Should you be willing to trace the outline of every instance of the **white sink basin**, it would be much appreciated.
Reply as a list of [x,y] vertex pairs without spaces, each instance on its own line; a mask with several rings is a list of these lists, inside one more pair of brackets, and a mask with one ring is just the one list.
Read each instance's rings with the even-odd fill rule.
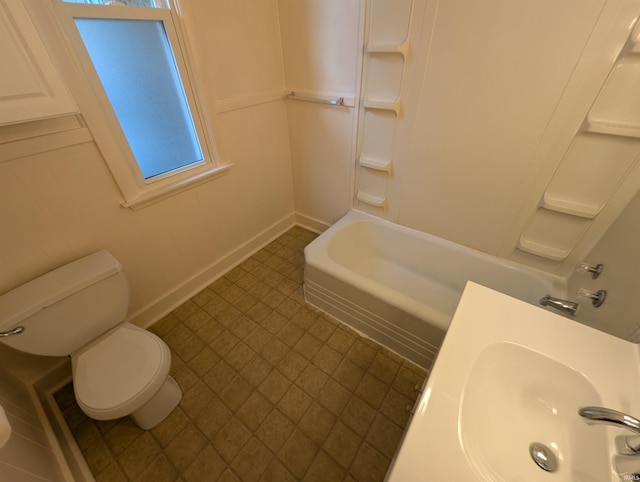
[[488,346],[480,353],[465,385],[460,406],[460,437],[465,454],[475,469],[489,480],[531,480],[544,475],[528,453],[532,442],[542,443],[554,453],[559,462],[558,475],[568,480],[601,482],[609,477],[607,441],[605,431],[595,430],[582,421],[577,413],[576,404],[599,406],[601,401],[596,389],[584,375],[544,355],[513,343],[499,342]]
[[[474,481],[537,482],[619,482],[610,462],[615,451],[614,437],[625,432],[617,427],[588,426],[577,413],[581,406],[604,406],[640,417],[640,351],[638,346],[470,282],[465,291],[399,451],[386,479],[395,482],[455,480]],[[533,442],[544,444],[557,460],[558,468],[552,472],[543,471],[532,459],[528,449]]]

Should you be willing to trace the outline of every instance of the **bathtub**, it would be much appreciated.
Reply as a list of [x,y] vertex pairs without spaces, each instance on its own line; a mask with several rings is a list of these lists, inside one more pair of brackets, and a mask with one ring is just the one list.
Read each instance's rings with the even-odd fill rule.
[[535,305],[545,293],[563,298],[567,291],[564,281],[557,277],[505,260],[353,210],[317,238],[305,248],[305,267],[304,290],[306,301],[424,368],[430,367],[441,344],[465,285],[470,280]]

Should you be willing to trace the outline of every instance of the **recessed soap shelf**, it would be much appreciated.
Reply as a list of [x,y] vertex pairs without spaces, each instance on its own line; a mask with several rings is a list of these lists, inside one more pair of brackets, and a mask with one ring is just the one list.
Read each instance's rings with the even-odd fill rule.
[[359,166],[380,171],[384,171],[390,174],[392,167],[392,160],[376,160],[368,158],[361,156],[359,160]]
[[603,206],[601,205],[591,205],[579,203],[564,199],[555,198],[546,193],[543,196],[542,206],[546,209],[587,219],[594,219],[600,212]]
[[528,240],[522,237],[520,237],[518,244],[518,249],[529,253],[556,261],[563,261],[569,254],[572,249],[563,249],[550,246]]
[[561,261],[567,258],[592,221],[584,218],[539,207],[520,236],[517,249],[542,257],[556,261]]
[[357,200],[373,206],[382,208],[386,208],[387,200],[386,196],[384,197],[379,197],[368,194],[358,190],[357,197],[356,195]]
[[366,100],[363,103],[363,107],[367,109],[372,109],[392,111],[397,115],[399,114],[401,106],[400,100],[393,102],[386,102]]
[[367,53],[397,53],[402,55],[406,59],[408,52],[409,44],[407,40],[401,44],[372,44],[367,47]]

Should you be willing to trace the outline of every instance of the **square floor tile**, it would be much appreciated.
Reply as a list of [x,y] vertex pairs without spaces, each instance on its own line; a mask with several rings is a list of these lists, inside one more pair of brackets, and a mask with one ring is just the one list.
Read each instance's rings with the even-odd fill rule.
[[305,303],[303,287],[304,248],[316,235],[296,226],[201,291],[149,328],[166,342],[172,351],[171,373],[184,393],[179,405],[165,420],[148,432],[140,429],[128,418],[106,421],[91,420],[78,408],[71,383],[55,393],[55,398],[97,482],[183,482],[210,481],[233,482],[257,480],[279,482],[313,481],[382,482],[407,422],[406,405],[413,404],[417,396],[415,385],[422,386],[427,372]]

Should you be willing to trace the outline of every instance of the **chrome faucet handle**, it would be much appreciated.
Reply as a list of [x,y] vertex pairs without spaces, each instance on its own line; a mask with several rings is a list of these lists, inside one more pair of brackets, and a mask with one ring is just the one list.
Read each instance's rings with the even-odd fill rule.
[[640,458],[640,454],[632,455],[626,455],[618,454],[613,457],[613,465],[615,470],[622,479],[631,481],[636,480],[640,480]]
[[627,455],[631,455],[640,454],[640,436],[629,435],[618,435],[615,440],[616,449],[619,454]]
[[622,412],[602,407],[592,406],[583,407],[578,410],[579,415],[584,418],[586,423],[590,425],[597,424],[611,425],[623,428],[631,431],[637,435],[625,436],[618,436],[616,439],[616,447],[618,452],[613,458],[613,464],[615,469],[619,476],[625,480],[640,480],[640,420],[633,417]]

